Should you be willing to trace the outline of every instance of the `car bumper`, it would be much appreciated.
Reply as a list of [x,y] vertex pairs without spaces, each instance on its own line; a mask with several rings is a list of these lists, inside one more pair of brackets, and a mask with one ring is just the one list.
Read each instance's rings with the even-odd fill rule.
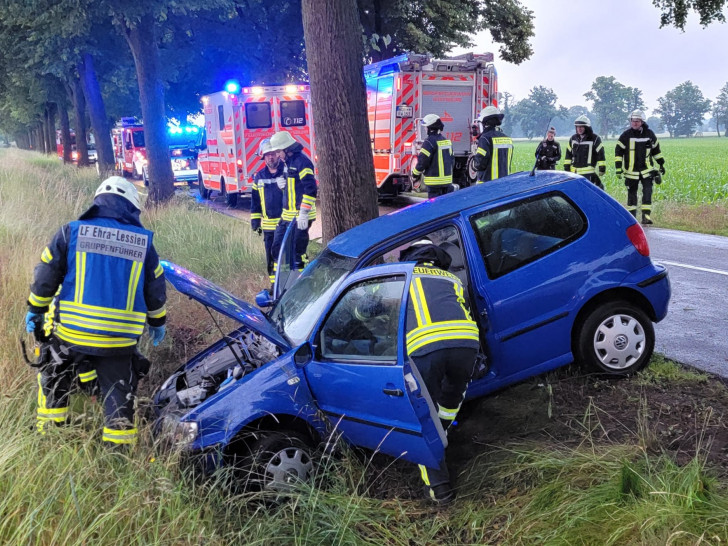
[[671,296],[671,288],[668,271],[662,264],[653,264],[634,273],[625,280],[625,284],[631,285],[645,296],[652,306],[653,310],[653,321],[658,322],[665,318],[668,312],[669,303]]
[[180,170],[178,171],[173,171],[174,177],[175,182],[182,182],[187,183],[192,182],[196,182],[198,178],[197,174],[197,170]]

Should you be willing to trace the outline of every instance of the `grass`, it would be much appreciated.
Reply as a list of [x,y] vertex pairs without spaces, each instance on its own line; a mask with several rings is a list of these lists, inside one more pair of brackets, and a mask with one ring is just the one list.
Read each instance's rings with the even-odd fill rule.
[[[728,138],[706,137],[687,139],[660,139],[660,145],[666,161],[667,173],[662,184],[653,188],[653,218],[658,226],[676,229],[723,235],[728,235],[728,158]],[[603,180],[607,191],[621,203],[626,203],[626,189],[623,182],[616,179],[614,165],[614,154],[615,140],[604,141],[607,166],[607,173]],[[514,171],[529,170],[533,167],[534,153],[539,141],[535,140],[515,142]],[[563,154],[565,154],[565,141],[561,140]]]
[[[692,544],[728,542],[728,493],[700,454],[681,466],[666,455],[647,452],[638,432],[618,445],[599,443],[586,432],[581,446],[565,446],[556,441],[528,444],[505,438],[500,446],[481,445],[481,452],[457,478],[461,498],[448,510],[433,509],[423,501],[377,494],[377,485],[392,479],[395,468],[373,477],[369,463],[347,455],[320,468],[322,488],[303,486],[275,508],[256,496],[234,494],[221,484],[222,476],[201,481],[178,463],[177,455],[157,452],[147,424],[141,423],[142,441],[128,456],[106,451],[98,438],[102,420],[100,408],[81,396],[73,401],[74,424],[41,437],[33,433],[35,389],[33,373],[19,359],[16,335],[21,332],[30,275],[45,245],[59,225],[76,217],[89,205],[97,181],[93,171],[61,166],[56,160],[14,150],[0,152],[0,326],[6,334],[0,341],[0,384],[4,385],[0,405],[0,544],[97,544],[222,545],[231,544],[289,545],[350,544]],[[160,254],[246,297],[265,283],[262,246],[239,222],[182,199],[162,209],[144,212],[143,222],[156,231],[155,242]],[[171,298],[169,337],[160,348],[144,347],[157,368],[175,365],[205,342],[208,316],[186,298]],[[665,388],[678,388],[685,381],[703,381],[702,376],[659,360],[639,381],[664,383]],[[156,385],[162,374],[146,380]]]

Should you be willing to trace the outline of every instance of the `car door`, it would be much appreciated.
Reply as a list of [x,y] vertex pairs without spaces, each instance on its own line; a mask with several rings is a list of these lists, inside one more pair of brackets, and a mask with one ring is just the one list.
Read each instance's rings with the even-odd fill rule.
[[447,443],[433,404],[416,367],[405,353],[405,317],[413,264],[397,264],[372,267],[353,274],[339,291],[334,303],[315,330],[311,340],[314,347],[313,358],[305,367],[305,375],[318,406],[339,433],[350,443],[430,467],[439,465]]

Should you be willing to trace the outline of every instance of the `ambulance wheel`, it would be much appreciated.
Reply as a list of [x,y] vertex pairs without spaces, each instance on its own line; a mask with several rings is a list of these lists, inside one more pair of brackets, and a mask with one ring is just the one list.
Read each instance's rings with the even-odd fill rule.
[[474,156],[470,156],[467,162],[466,175],[469,181],[469,185],[474,185],[477,181],[477,172],[474,167]]
[[205,200],[209,199],[210,197],[211,190],[206,189],[201,175],[199,173],[198,175],[198,189],[200,197]]
[[226,192],[225,196],[226,200],[226,204],[230,207],[233,208],[237,206],[239,194],[237,193],[228,193]]

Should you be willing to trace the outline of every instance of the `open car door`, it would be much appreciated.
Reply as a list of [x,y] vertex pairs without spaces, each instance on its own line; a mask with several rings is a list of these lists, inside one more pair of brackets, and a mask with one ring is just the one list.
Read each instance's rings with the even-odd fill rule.
[[334,302],[312,335],[313,358],[305,367],[305,375],[318,405],[338,432],[350,443],[430,467],[438,466],[447,444],[447,440],[428,392],[416,367],[406,354],[405,334],[407,301],[414,264],[393,264],[367,268],[352,275],[339,290]]
[[293,285],[300,275],[300,272],[295,269],[295,241],[294,234],[295,220],[290,222],[283,239],[278,257],[273,293],[273,300],[277,301],[285,291]]

